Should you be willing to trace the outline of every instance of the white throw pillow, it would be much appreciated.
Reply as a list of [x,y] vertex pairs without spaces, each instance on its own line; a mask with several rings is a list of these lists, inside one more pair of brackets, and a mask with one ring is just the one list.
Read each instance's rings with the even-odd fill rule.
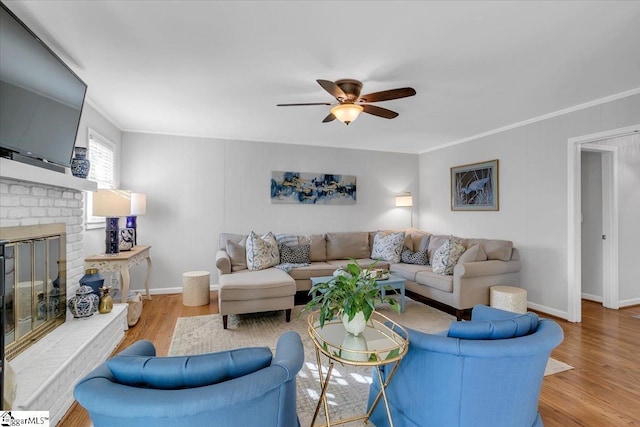
[[452,275],[454,267],[461,255],[465,252],[465,248],[456,240],[450,238],[436,250],[431,263],[433,272],[445,275]]
[[246,237],[238,243],[236,243],[230,240],[226,240],[226,250],[231,262],[231,267],[232,271],[238,271],[247,269],[246,258]]
[[397,263],[400,262],[402,250],[404,246],[405,232],[386,232],[378,231],[375,236],[371,256],[372,259],[382,260],[393,263]]
[[269,232],[262,236],[258,236],[252,230],[246,240],[246,254],[247,268],[250,270],[262,270],[279,264],[279,255],[278,244],[273,233]]

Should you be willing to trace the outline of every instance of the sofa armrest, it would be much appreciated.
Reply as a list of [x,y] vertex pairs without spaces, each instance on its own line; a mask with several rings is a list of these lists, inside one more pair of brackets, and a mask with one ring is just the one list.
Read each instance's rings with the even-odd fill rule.
[[229,274],[231,273],[231,261],[229,256],[226,251],[222,250],[218,250],[216,253],[216,266],[218,269],[220,275]]
[[462,278],[467,278],[497,275],[520,272],[521,265],[520,261],[514,260],[510,261],[488,260],[489,261],[473,262],[458,264],[454,267],[454,276]]

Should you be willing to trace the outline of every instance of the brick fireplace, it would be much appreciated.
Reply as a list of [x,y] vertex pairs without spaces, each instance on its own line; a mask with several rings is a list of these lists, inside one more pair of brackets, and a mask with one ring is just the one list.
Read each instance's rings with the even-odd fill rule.
[[[13,410],[45,410],[50,412],[50,425],[56,425],[73,403],[73,386],[79,379],[108,357],[122,339],[127,328],[126,305],[117,303],[110,314],[94,315],[85,319],[74,319],[67,311],[66,322],[44,336],[10,361],[11,382],[16,384],[12,390],[3,390],[14,398],[12,406]],[[96,191],[95,183],[68,175],[0,158],[0,227],[35,226],[46,224],[61,224],[66,230],[66,270],[67,298],[74,295],[84,271],[84,191]]]

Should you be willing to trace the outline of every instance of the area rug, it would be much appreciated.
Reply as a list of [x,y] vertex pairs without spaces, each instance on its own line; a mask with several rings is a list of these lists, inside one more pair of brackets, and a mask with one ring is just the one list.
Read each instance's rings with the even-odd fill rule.
[[[298,390],[297,397],[298,414],[302,425],[310,425],[318,399],[320,389],[314,347],[307,332],[307,313],[301,313],[302,306],[293,308],[290,324],[285,322],[283,311],[234,316],[229,316],[228,329],[223,329],[221,316],[216,314],[210,315],[178,318],[169,352],[169,356],[199,354],[236,348],[254,346],[268,346],[274,351],[278,337],[285,331],[292,330],[298,332],[302,339],[305,353],[305,362],[298,376],[297,385]],[[335,364],[328,393],[332,422],[361,414],[365,411],[371,377],[371,369]],[[447,330],[454,317],[431,307],[407,298],[405,313],[397,314],[387,305],[380,306],[376,310],[407,327],[429,333],[434,333]],[[569,365],[550,359],[545,375],[572,368]],[[324,418],[321,411],[320,420],[325,423]]]

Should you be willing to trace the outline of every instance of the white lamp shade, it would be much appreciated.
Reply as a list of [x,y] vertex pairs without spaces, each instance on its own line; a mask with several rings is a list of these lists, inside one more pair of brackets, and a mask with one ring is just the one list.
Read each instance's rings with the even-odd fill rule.
[[146,194],[140,193],[131,193],[131,207],[130,216],[137,216],[146,214]]
[[413,205],[412,199],[412,195],[408,195],[396,196],[396,207],[412,207]]
[[131,201],[131,193],[128,191],[122,190],[100,189],[93,194],[93,205],[92,214],[93,216],[116,217],[126,216],[130,215]]
[[357,119],[359,115],[363,110],[362,106],[355,104],[339,104],[331,109],[331,113],[340,121],[348,125],[348,124]]

